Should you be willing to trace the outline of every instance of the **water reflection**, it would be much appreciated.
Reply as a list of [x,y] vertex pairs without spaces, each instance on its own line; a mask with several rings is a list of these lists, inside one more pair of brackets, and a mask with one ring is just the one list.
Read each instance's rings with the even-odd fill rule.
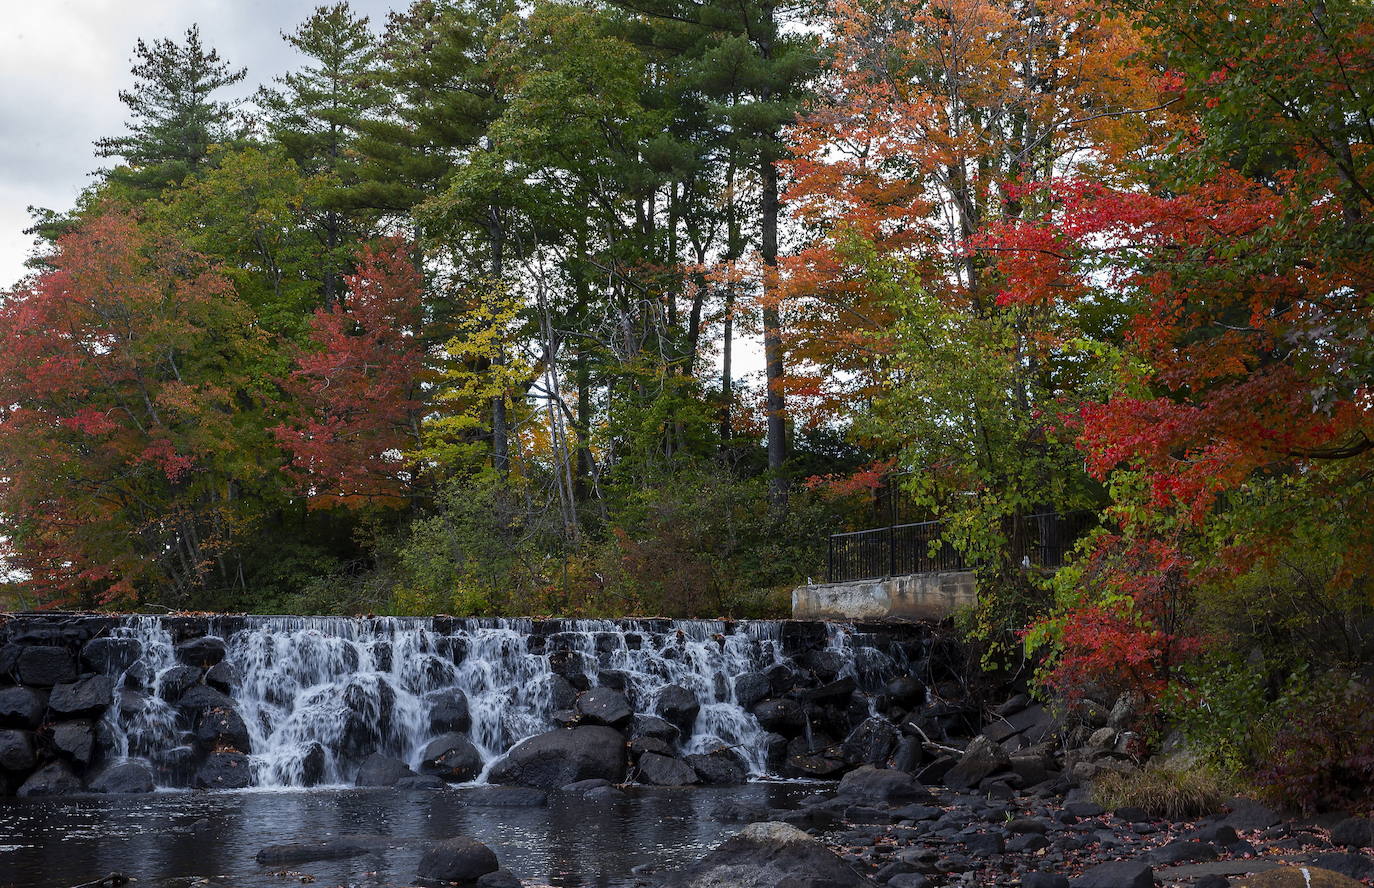
[[[567,888],[621,888],[637,884],[631,871],[641,864],[665,869],[693,861],[740,827],[720,820],[716,812],[727,802],[748,802],[788,808],[811,789],[794,784],[754,784],[737,788],[631,789],[626,801],[604,804],[554,793],[547,808],[467,807],[465,790],[408,793],[385,790],[267,791],[232,793],[159,793],[149,796],[0,801],[0,887],[64,888],[118,871],[138,878],[141,886],[168,884],[182,877],[219,877],[217,883],[239,886],[285,885],[282,869],[313,876],[316,884],[395,888],[411,885],[425,842],[466,834],[492,846],[501,862],[527,883]],[[387,836],[391,841],[389,850],[346,860],[283,866],[258,866],[253,857],[265,845],[352,835]]]

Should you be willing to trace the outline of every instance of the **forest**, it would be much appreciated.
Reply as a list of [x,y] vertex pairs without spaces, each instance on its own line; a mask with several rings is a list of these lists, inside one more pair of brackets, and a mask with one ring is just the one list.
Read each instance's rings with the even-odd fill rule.
[[[942,519],[946,542],[978,564],[979,606],[958,621],[991,666],[1033,663],[1050,689],[1106,684],[1189,714],[1220,762],[1269,769],[1304,793],[1340,793],[1350,779],[1304,780],[1338,737],[1346,775],[1374,779],[1374,703],[1349,677],[1374,663],[1369,605],[1374,553],[1374,294],[1374,14],[1358,0],[1201,5],[1170,0],[603,0],[420,0],[372,22],[340,3],[323,7],[285,35],[300,65],[241,102],[224,98],[248,77],[196,30],[134,46],[125,131],[94,146],[107,162],[73,208],[34,210],[32,272],[0,304],[0,508],[9,606],[318,613],[771,616],[786,612],[790,587],[824,575],[827,535],[881,524],[898,498],[906,520]],[[1074,510],[1100,516],[1063,570],[1027,573],[1005,553],[1009,518]]]

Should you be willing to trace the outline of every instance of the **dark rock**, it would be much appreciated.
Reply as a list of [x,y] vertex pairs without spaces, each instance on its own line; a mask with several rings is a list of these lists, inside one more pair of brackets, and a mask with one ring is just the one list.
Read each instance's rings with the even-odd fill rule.
[[552,731],[526,739],[515,746],[490,771],[489,778],[492,783],[509,783],[551,789],[582,779],[603,778],[615,783],[623,781],[625,775],[626,749],[623,736],[611,728],[600,726],[586,726]]
[[914,773],[920,766],[924,758],[924,751],[921,740],[914,737],[902,737],[893,755],[893,767],[898,770]]
[[76,659],[66,648],[47,645],[36,645],[23,648],[18,654],[14,669],[15,674],[20,684],[45,688],[60,684],[74,681],[77,677]]
[[1001,833],[981,833],[968,837],[965,842],[968,853],[976,857],[985,859],[998,856],[1006,852],[1006,839]]
[[381,787],[392,786],[403,777],[416,776],[405,762],[375,752],[366,758],[361,765],[354,781],[356,786],[370,786]]
[[60,717],[97,717],[114,701],[114,680],[106,675],[94,676],[71,683],[61,684],[53,688],[48,704],[51,711]]
[[767,676],[761,673],[746,673],[736,677],[734,684],[734,691],[737,704],[743,708],[748,709],[767,697],[771,691],[771,684]]
[[1128,860],[1116,860],[1094,866],[1072,881],[1073,888],[1154,888],[1154,875],[1149,865],[1140,861]]
[[1230,846],[1239,841],[1239,837],[1234,827],[1224,823],[1213,823],[1202,827],[1189,837],[1208,843],[1225,846]]
[[548,794],[541,790],[529,787],[511,786],[481,786],[466,792],[463,796],[463,803],[470,807],[516,808],[534,807],[542,807],[548,804]]
[[1199,841],[1177,840],[1155,849],[1142,856],[1142,860],[1153,865],[1168,866],[1186,862],[1194,862],[1217,859],[1219,853],[1210,845]]
[[636,737],[629,742],[628,747],[629,752],[632,757],[638,757],[648,753],[672,757],[675,752],[674,747],[670,744],[653,737]]
[[264,847],[255,856],[256,863],[277,866],[298,864],[316,861],[345,859],[380,850],[385,847],[385,841],[343,837],[309,842],[288,843]]
[[1022,875],[1020,883],[1021,888],[1069,888],[1069,882],[1066,877],[1058,874],[1042,872],[1029,872]]
[[80,792],[82,788],[81,781],[64,762],[52,762],[29,776],[17,790],[17,795],[21,797],[31,797],[64,795]]
[[90,788],[94,792],[114,794],[132,794],[151,793],[154,788],[153,774],[147,765],[136,761],[127,761],[109,766],[91,781]]
[[300,758],[301,772],[300,782],[304,786],[315,786],[324,780],[327,763],[327,754],[323,746],[318,741],[312,741],[308,743],[305,753]]
[[1209,874],[1203,876],[1193,883],[1193,888],[1230,888],[1230,882],[1224,876],[1216,874]]
[[577,697],[576,708],[583,724],[598,725],[619,729],[627,725],[633,714],[624,694],[617,690],[607,687],[596,687]]
[[931,801],[933,797],[930,792],[909,773],[888,769],[881,769],[865,766],[845,774],[838,786],[837,797],[872,803],[878,802],[892,806]]
[[1045,821],[1035,818],[1021,818],[1014,819],[1007,824],[1007,832],[1014,834],[1025,834],[1034,833],[1043,835],[1047,833],[1049,827]]
[[806,728],[806,717],[801,707],[796,701],[784,698],[767,700],[758,703],[750,709],[765,730],[794,738]]
[[1006,752],[988,737],[981,735],[973,740],[966,749],[956,765],[943,776],[945,785],[957,789],[971,789],[977,786],[982,780],[1009,765],[1009,758]]
[[476,778],[481,771],[483,763],[479,752],[470,740],[462,734],[451,732],[439,736],[427,744],[421,755],[420,773],[454,782],[467,782]]
[[477,878],[474,888],[520,888],[523,884],[521,880],[510,871],[503,868],[501,868]]
[[499,865],[495,854],[485,845],[468,837],[456,837],[433,845],[421,858],[417,871],[417,878],[422,881],[445,883],[470,883],[498,869]]
[[561,792],[575,793],[585,793],[597,789],[611,785],[606,779],[594,778],[593,779],[583,780],[568,784],[560,788]]
[[700,782],[697,772],[690,764],[678,759],[654,753],[646,753],[640,757],[637,767],[639,782],[662,786],[683,786]]
[[436,776],[428,775],[418,775],[416,776],[402,777],[393,785],[396,790],[419,791],[433,791],[443,789],[446,784],[444,780]]
[[656,708],[659,715],[680,729],[683,737],[691,737],[700,708],[700,702],[693,691],[678,685],[667,685],[659,691],[656,700]]
[[230,694],[233,688],[238,684],[239,678],[237,671],[233,665],[226,661],[222,661],[205,671],[204,680],[208,686],[225,694]]
[[600,670],[597,674],[597,686],[604,687],[624,693],[628,683],[628,674],[622,670]]
[[175,652],[178,660],[182,663],[205,670],[223,661],[226,651],[226,646],[222,639],[212,636],[208,636],[184,642],[176,646]]
[[1013,755],[1010,759],[1010,765],[1012,772],[1020,780],[1020,784],[1024,789],[1041,784],[1050,778],[1050,772],[1042,758],[1038,756],[1021,756]]
[[429,720],[430,732],[438,734],[455,732],[464,734],[470,729],[471,723],[469,701],[462,690],[453,688],[431,694],[427,699],[430,703]]
[[1356,847],[1369,847],[1374,845],[1374,820],[1363,817],[1352,817],[1341,821],[1331,828],[1330,835],[1332,843],[1339,846]]
[[22,687],[0,688],[0,726],[20,728],[35,728],[40,724],[46,704],[42,694],[31,689]]
[[87,719],[57,723],[51,729],[52,745],[60,753],[71,760],[83,765],[89,764],[92,759],[95,746],[94,724]]
[[891,888],[927,888],[931,884],[930,880],[926,875],[919,873],[909,873],[893,876],[886,884]]
[[252,773],[248,757],[242,753],[224,751],[211,753],[200,766],[194,777],[194,784],[197,788],[210,789],[240,789],[252,785]]
[[181,695],[176,704],[179,709],[193,716],[205,711],[213,709],[233,710],[235,707],[232,699],[223,693],[204,685],[195,685]]
[[1117,818],[1130,823],[1139,823],[1149,821],[1153,819],[1145,809],[1135,806],[1124,806],[1115,809],[1112,813]]
[[813,888],[866,888],[875,884],[861,875],[818,841],[797,828],[783,823],[769,822],[751,824],[719,846],[699,862],[667,877],[664,888]]
[[1367,881],[1374,877],[1374,859],[1364,854],[1354,853],[1331,852],[1317,855],[1311,859],[1313,865],[1359,881]]
[[202,751],[221,750],[231,750],[251,754],[251,741],[248,729],[242,718],[235,709],[226,707],[216,707],[200,710],[195,725],[195,738]]
[[925,702],[926,689],[924,684],[918,679],[910,675],[895,678],[888,682],[885,688],[885,692],[890,699],[904,707],[911,707]]
[[1073,815],[1079,818],[1087,818],[1101,816],[1107,812],[1102,806],[1090,801],[1065,802],[1064,809]]
[[157,677],[157,692],[163,699],[174,703],[180,700],[183,694],[196,685],[203,673],[198,667],[182,665],[177,665],[166,670]]
[[0,730],[0,770],[25,774],[32,770],[36,762],[31,734],[25,731],[15,730]]
[[126,670],[142,657],[142,643],[136,638],[116,638],[102,637],[93,639],[82,648],[81,656],[86,665],[93,671],[107,675],[118,675]]
[[546,679],[549,686],[553,709],[572,709],[575,704],[578,691],[566,678],[557,674],[550,674]]
[[1043,835],[1035,833],[1027,833],[1014,836],[1007,842],[1006,849],[1009,853],[1031,853],[1049,847],[1051,842]]
[[899,739],[899,733],[896,727],[884,718],[874,717],[865,720],[848,735],[841,745],[841,755],[849,764],[881,766],[886,763],[896,749]]
[[733,750],[726,748],[719,748],[708,753],[685,756],[685,760],[696,772],[702,783],[713,785],[736,785],[745,783],[748,775],[745,763]]
[[1236,798],[1228,801],[1229,812],[1222,818],[1222,822],[1229,824],[1239,830],[1265,829],[1278,823],[1283,819],[1276,811],[1257,801],[1243,798]]
[[677,742],[681,734],[678,728],[666,720],[657,716],[642,714],[638,714],[633,717],[630,729],[631,738],[648,737],[657,739],[671,746]]

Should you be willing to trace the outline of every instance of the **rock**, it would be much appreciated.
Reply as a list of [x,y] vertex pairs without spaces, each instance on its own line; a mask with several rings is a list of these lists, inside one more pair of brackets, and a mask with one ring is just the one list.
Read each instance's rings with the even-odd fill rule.
[[46,704],[41,694],[31,689],[23,687],[0,688],[0,726],[19,728],[35,728],[40,724]]
[[239,681],[238,673],[234,666],[226,661],[222,661],[206,671],[204,677],[205,683],[212,688],[226,694],[230,694]]
[[256,862],[263,865],[291,865],[316,861],[346,859],[385,848],[385,841],[343,837],[310,842],[302,842],[273,845],[262,848],[255,856]]
[[411,791],[433,791],[443,789],[446,785],[444,780],[436,776],[428,775],[418,775],[400,778],[393,786],[396,790]]
[[633,717],[629,735],[633,738],[647,737],[655,739],[671,746],[677,743],[681,733],[678,728],[666,720],[657,716],[642,714],[638,714]]
[[748,774],[744,761],[732,750],[727,748],[718,748],[708,753],[685,756],[685,762],[694,769],[701,782],[710,785],[736,785],[746,783]]
[[748,709],[767,697],[771,692],[771,683],[766,675],[762,673],[746,673],[736,677],[734,684],[734,689],[736,702],[740,707]]
[[1129,727],[1136,717],[1137,707],[1135,696],[1129,692],[1125,692],[1118,697],[1108,715],[1107,726],[1120,730]]
[[470,807],[518,808],[529,807],[544,807],[548,801],[548,794],[544,791],[528,787],[512,786],[480,786],[464,793],[462,802]]
[[1020,883],[1021,888],[1069,888],[1069,883],[1066,877],[1058,874],[1041,872],[1029,872],[1022,875]]
[[1090,801],[1077,801],[1075,802],[1066,802],[1063,809],[1078,818],[1087,818],[1101,816],[1107,812],[1102,806]]
[[1374,845],[1374,820],[1363,817],[1353,817],[1342,820],[1333,827],[1330,834],[1332,843],[1339,846],[1356,847],[1369,847]]
[[1307,867],[1280,867],[1261,873],[1240,878],[1235,882],[1236,888],[1356,888],[1362,886],[1361,882],[1336,872],[1313,866]]
[[366,758],[361,765],[354,781],[356,786],[388,787],[393,785],[403,777],[416,776],[405,762],[376,753]]
[[1028,834],[1033,833],[1043,835],[1047,833],[1049,826],[1045,821],[1037,818],[1017,818],[1007,823],[1006,830],[1012,834]]
[[469,782],[480,774],[483,764],[480,754],[470,740],[462,734],[451,732],[439,736],[428,743],[421,755],[420,773],[437,777],[453,782]]
[[183,693],[177,703],[178,708],[192,715],[197,715],[201,712],[212,709],[220,709],[231,710],[235,709],[233,700],[223,693],[204,685],[196,685]]
[[178,660],[182,663],[205,670],[210,668],[224,660],[226,649],[225,643],[222,639],[212,636],[208,636],[184,642],[176,646],[175,651]]
[[196,685],[201,676],[202,672],[198,667],[181,665],[168,668],[157,677],[157,692],[163,699],[174,703],[180,700],[184,693]]
[[1166,844],[1143,855],[1142,860],[1153,865],[1166,866],[1182,863],[1215,860],[1219,853],[1210,845],[1199,841],[1177,840]]
[[872,717],[864,721],[849,734],[841,745],[841,756],[848,763],[858,765],[864,764],[878,766],[885,764],[895,751],[900,737],[897,728],[884,718]]
[[762,701],[754,706],[751,711],[765,730],[794,738],[806,728],[806,718],[801,706],[794,700],[783,698]]
[[240,752],[211,752],[196,772],[193,783],[197,788],[210,789],[240,789],[252,785],[252,774],[248,757]]
[[579,691],[564,677],[555,673],[547,676],[546,680],[549,688],[551,701],[555,710],[572,709]]
[[895,702],[904,707],[908,708],[925,702],[926,689],[924,684],[914,676],[908,675],[895,678],[888,682],[885,688],[886,694]]
[[52,762],[34,773],[18,788],[17,795],[21,797],[30,797],[64,795],[80,792],[82,788],[81,781],[64,762]]
[[477,879],[475,883],[475,888],[522,888],[523,882],[511,872],[502,867]]
[[307,787],[314,786],[322,782],[324,778],[327,764],[327,754],[322,744],[316,741],[310,741],[307,745],[305,753],[300,758],[300,784]]
[[679,759],[653,753],[647,753],[641,756],[637,765],[639,782],[661,786],[681,786],[699,783],[700,779],[695,769],[689,764]]
[[469,701],[462,690],[455,688],[434,693],[427,698],[430,704],[429,719],[430,732],[438,734],[453,733],[465,733],[470,729],[471,723]]
[[15,730],[0,730],[0,770],[21,774],[26,774],[33,769],[36,762],[31,734],[25,731]]
[[691,737],[700,708],[700,703],[695,692],[679,685],[667,685],[659,691],[656,700],[656,707],[658,714],[681,731],[683,737]]
[[980,735],[973,740],[966,749],[956,765],[945,774],[944,783],[951,788],[960,789],[973,789],[985,778],[1009,765],[1009,757],[1003,749],[986,736]]
[[906,873],[897,875],[888,880],[886,884],[891,888],[928,888],[930,881],[928,877],[919,873]]
[[723,843],[697,863],[668,877],[664,883],[665,888],[814,888],[865,888],[875,884],[861,875],[817,840],[795,827],[779,822],[753,823]]
[[569,729],[560,729],[525,739],[510,750],[489,772],[489,780],[494,783],[510,783],[547,789],[552,789],[579,780],[600,777],[616,784],[625,780],[626,748],[623,736],[611,728],[600,726],[585,726]]
[[870,803],[879,802],[891,806],[930,801],[932,794],[910,774],[902,771],[864,766],[843,775],[837,790],[837,797]]
[[982,833],[967,838],[965,845],[969,854],[977,858],[986,859],[992,858],[1002,855],[1007,849],[1005,837],[999,833]]
[[624,694],[617,690],[607,687],[596,687],[585,692],[577,697],[576,708],[583,724],[598,725],[619,729],[628,724],[633,714]]
[[1153,819],[1149,813],[1143,808],[1136,806],[1123,806],[1117,808],[1112,812],[1114,816],[1121,820],[1131,823],[1136,823],[1147,822]]
[[1220,821],[1232,826],[1238,830],[1246,830],[1265,829],[1278,823],[1283,819],[1277,812],[1260,802],[1244,798],[1232,798],[1227,803],[1230,810]]
[[142,644],[137,638],[94,638],[82,648],[81,657],[85,664],[93,671],[107,675],[117,675],[125,671],[142,657]]
[[134,761],[126,761],[108,767],[91,781],[90,788],[93,792],[116,794],[128,794],[151,793],[154,788],[153,774],[146,764]]
[[632,757],[638,757],[646,753],[652,753],[664,756],[672,757],[676,754],[673,746],[661,740],[651,737],[637,737],[629,742],[628,747],[629,752]]
[[95,739],[93,722],[87,720],[62,722],[52,727],[52,745],[59,752],[71,760],[83,765],[89,764],[93,756]]
[[251,740],[247,727],[239,713],[232,708],[216,707],[200,711],[196,720],[195,737],[198,745],[203,751],[222,750],[231,750],[251,754]]
[[73,681],[78,677],[75,658],[66,648],[46,645],[36,645],[22,648],[16,659],[15,674],[20,684],[29,686],[46,688]]
[[1094,731],[1090,736],[1087,743],[1088,748],[1100,751],[1105,751],[1113,749],[1116,744],[1117,738],[1117,729],[1110,727],[1103,727]]
[[487,846],[468,837],[456,837],[433,845],[422,857],[417,870],[417,878],[422,881],[445,883],[469,883],[497,870],[499,866],[496,856]]
[[1361,881],[1365,881],[1374,878],[1374,859],[1362,854],[1354,853],[1331,852],[1317,855],[1312,858],[1312,865]]
[[1071,882],[1072,888],[1154,888],[1154,874],[1149,865],[1140,861],[1130,860],[1116,860],[1094,866],[1087,870],[1079,877]]

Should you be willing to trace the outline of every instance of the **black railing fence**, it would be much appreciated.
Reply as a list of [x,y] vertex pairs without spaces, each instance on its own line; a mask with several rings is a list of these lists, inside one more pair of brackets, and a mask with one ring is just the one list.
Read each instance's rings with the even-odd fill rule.
[[[973,566],[953,545],[940,539],[947,522],[928,521],[832,535],[829,539],[828,583],[932,572],[968,570]],[[1004,519],[1003,532],[1010,545],[1013,562],[1027,567],[1056,568],[1063,565],[1067,554],[1076,542],[1096,521],[1094,513],[1085,512],[1047,513]]]

